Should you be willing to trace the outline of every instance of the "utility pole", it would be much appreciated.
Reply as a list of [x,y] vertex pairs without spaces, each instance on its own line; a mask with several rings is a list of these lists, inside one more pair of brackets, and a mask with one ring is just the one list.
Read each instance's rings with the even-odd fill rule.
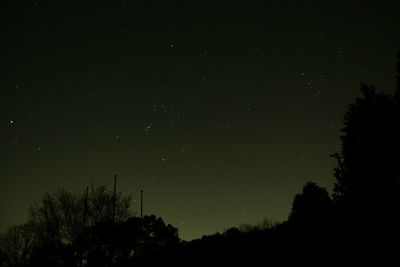
[[115,215],[116,207],[116,193],[117,179],[117,175],[114,175],[114,186],[113,201],[113,213],[112,215],[113,223],[115,223],[115,217],[116,213]]
[[[141,233],[142,239],[145,237],[144,236],[144,232],[143,215],[143,190],[141,190],[141,221]],[[143,239],[142,241],[141,244],[140,261],[140,267],[143,267],[143,258],[144,244],[144,240]]]
[[141,190],[141,221],[143,221],[143,190]]
[[114,175],[114,183],[113,202],[113,208],[112,219],[111,232],[111,236],[110,253],[109,266],[112,266],[113,257],[114,253],[115,243],[115,225],[116,207],[116,195],[117,179],[117,175]]
[[86,224],[88,209],[88,196],[89,186],[86,186],[85,202],[84,211],[83,224],[83,228],[87,227],[86,226]]
[[83,266],[83,255],[84,247],[83,243],[85,238],[86,225],[88,209],[88,200],[89,186],[86,186],[85,198],[84,207],[83,221],[83,225],[81,229],[81,234],[80,241],[78,244],[78,245],[80,249],[78,252],[79,253],[78,256],[79,256],[78,261],[78,266]]

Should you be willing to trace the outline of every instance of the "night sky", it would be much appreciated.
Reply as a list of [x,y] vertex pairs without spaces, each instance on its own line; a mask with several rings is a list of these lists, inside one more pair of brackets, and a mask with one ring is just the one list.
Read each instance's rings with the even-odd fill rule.
[[26,221],[28,206],[40,199],[44,192],[53,192],[60,187],[82,192],[90,182],[112,188],[114,174],[118,174],[118,188],[124,193],[133,195],[133,208],[138,212],[140,188],[145,192],[145,214],[156,214],[179,229],[180,237],[188,240],[245,223],[257,223],[265,217],[275,221],[286,220],[295,193],[300,192],[304,182],[314,181],[331,191],[334,180],[333,169],[337,164],[328,154],[340,151],[340,131],[347,106],[359,94],[360,82],[369,83],[388,93],[393,92],[395,84],[395,62],[400,43],[399,1],[222,1],[107,1],[10,1],[0,3],[0,52],[0,232],[8,226]]

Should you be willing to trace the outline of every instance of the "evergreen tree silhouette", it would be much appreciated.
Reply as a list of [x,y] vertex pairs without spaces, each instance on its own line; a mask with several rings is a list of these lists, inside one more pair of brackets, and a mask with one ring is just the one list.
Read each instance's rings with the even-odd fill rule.
[[362,96],[357,98],[355,103],[351,104],[344,118],[344,124],[343,133],[341,137],[342,143],[343,170],[336,169],[336,176],[337,180],[334,190],[336,194],[336,198],[346,202],[346,205],[355,205],[354,208],[365,213],[378,213],[382,216],[387,215],[388,210],[385,208],[396,204],[397,200],[395,196],[400,192],[400,134],[399,130],[400,122],[400,113],[398,113],[398,105],[392,96],[382,93],[377,93],[374,87],[362,84],[361,89]]
[[374,87],[365,84],[361,84],[361,95],[349,107],[344,117],[344,126],[341,137],[342,145],[341,155],[343,168],[336,168],[335,172],[336,182],[334,188],[334,195],[339,217],[336,221],[338,230],[336,233],[342,242],[338,242],[343,255],[356,261],[370,262],[374,261],[378,264],[397,262],[396,255],[396,246],[392,246],[400,236],[398,224],[400,223],[400,108],[399,96],[400,88],[400,57],[397,63],[397,83],[394,95],[378,92]]
[[307,182],[303,188],[302,193],[295,195],[293,202],[291,211],[288,217],[289,221],[295,221],[301,223],[319,223],[322,221],[326,220],[331,213],[333,207],[333,203],[328,193],[325,188],[319,186],[315,183],[311,182]]

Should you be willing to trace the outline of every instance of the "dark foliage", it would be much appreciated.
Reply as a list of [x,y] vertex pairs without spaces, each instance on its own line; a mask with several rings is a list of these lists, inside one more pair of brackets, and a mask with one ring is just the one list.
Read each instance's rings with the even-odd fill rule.
[[345,116],[342,142],[343,170],[336,170],[337,182],[335,186],[336,198],[343,208],[347,220],[353,220],[355,224],[362,224],[368,228],[383,227],[380,223],[385,222],[387,228],[388,224],[396,224],[399,220],[398,211],[400,207],[400,111],[399,104],[393,96],[376,92],[374,88],[362,84],[362,95],[355,103],[351,104]]
[[312,182],[309,182],[304,185],[302,193],[296,194],[293,203],[291,212],[289,215],[289,221],[304,224],[319,224],[328,220],[329,220],[333,210],[333,202],[325,188],[323,188]]
[[382,93],[376,93],[375,89],[366,85],[361,86],[362,97],[358,98],[354,104],[351,104],[345,116],[343,134],[341,137],[342,141],[343,171],[337,175],[338,181],[334,190],[346,198],[361,197],[362,194],[369,195],[374,192],[380,191],[384,191],[393,186],[399,186],[400,165],[398,163],[400,158],[398,153],[400,148],[399,129],[399,115],[397,111],[396,103],[393,97]]
[[344,127],[342,131],[342,168],[337,168],[335,174],[337,181],[335,185],[336,215],[336,236],[344,241],[339,251],[343,255],[368,262],[376,261],[389,263],[395,261],[397,245],[395,245],[400,236],[400,232],[398,226],[400,222],[400,132],[400,103],[398,97],[398,87],[394,96],[383,93],[378,93],[373,87],[362,84],[361,89],[361,97],[357,98],[355,102],[349,106],[344,118]]

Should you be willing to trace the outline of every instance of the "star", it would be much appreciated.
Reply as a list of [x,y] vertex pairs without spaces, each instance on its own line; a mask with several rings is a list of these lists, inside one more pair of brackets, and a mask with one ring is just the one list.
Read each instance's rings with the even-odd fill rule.
[[145,128],[145,132],[149,132],[152,128],[153,123],[152,122],[148,124]]

